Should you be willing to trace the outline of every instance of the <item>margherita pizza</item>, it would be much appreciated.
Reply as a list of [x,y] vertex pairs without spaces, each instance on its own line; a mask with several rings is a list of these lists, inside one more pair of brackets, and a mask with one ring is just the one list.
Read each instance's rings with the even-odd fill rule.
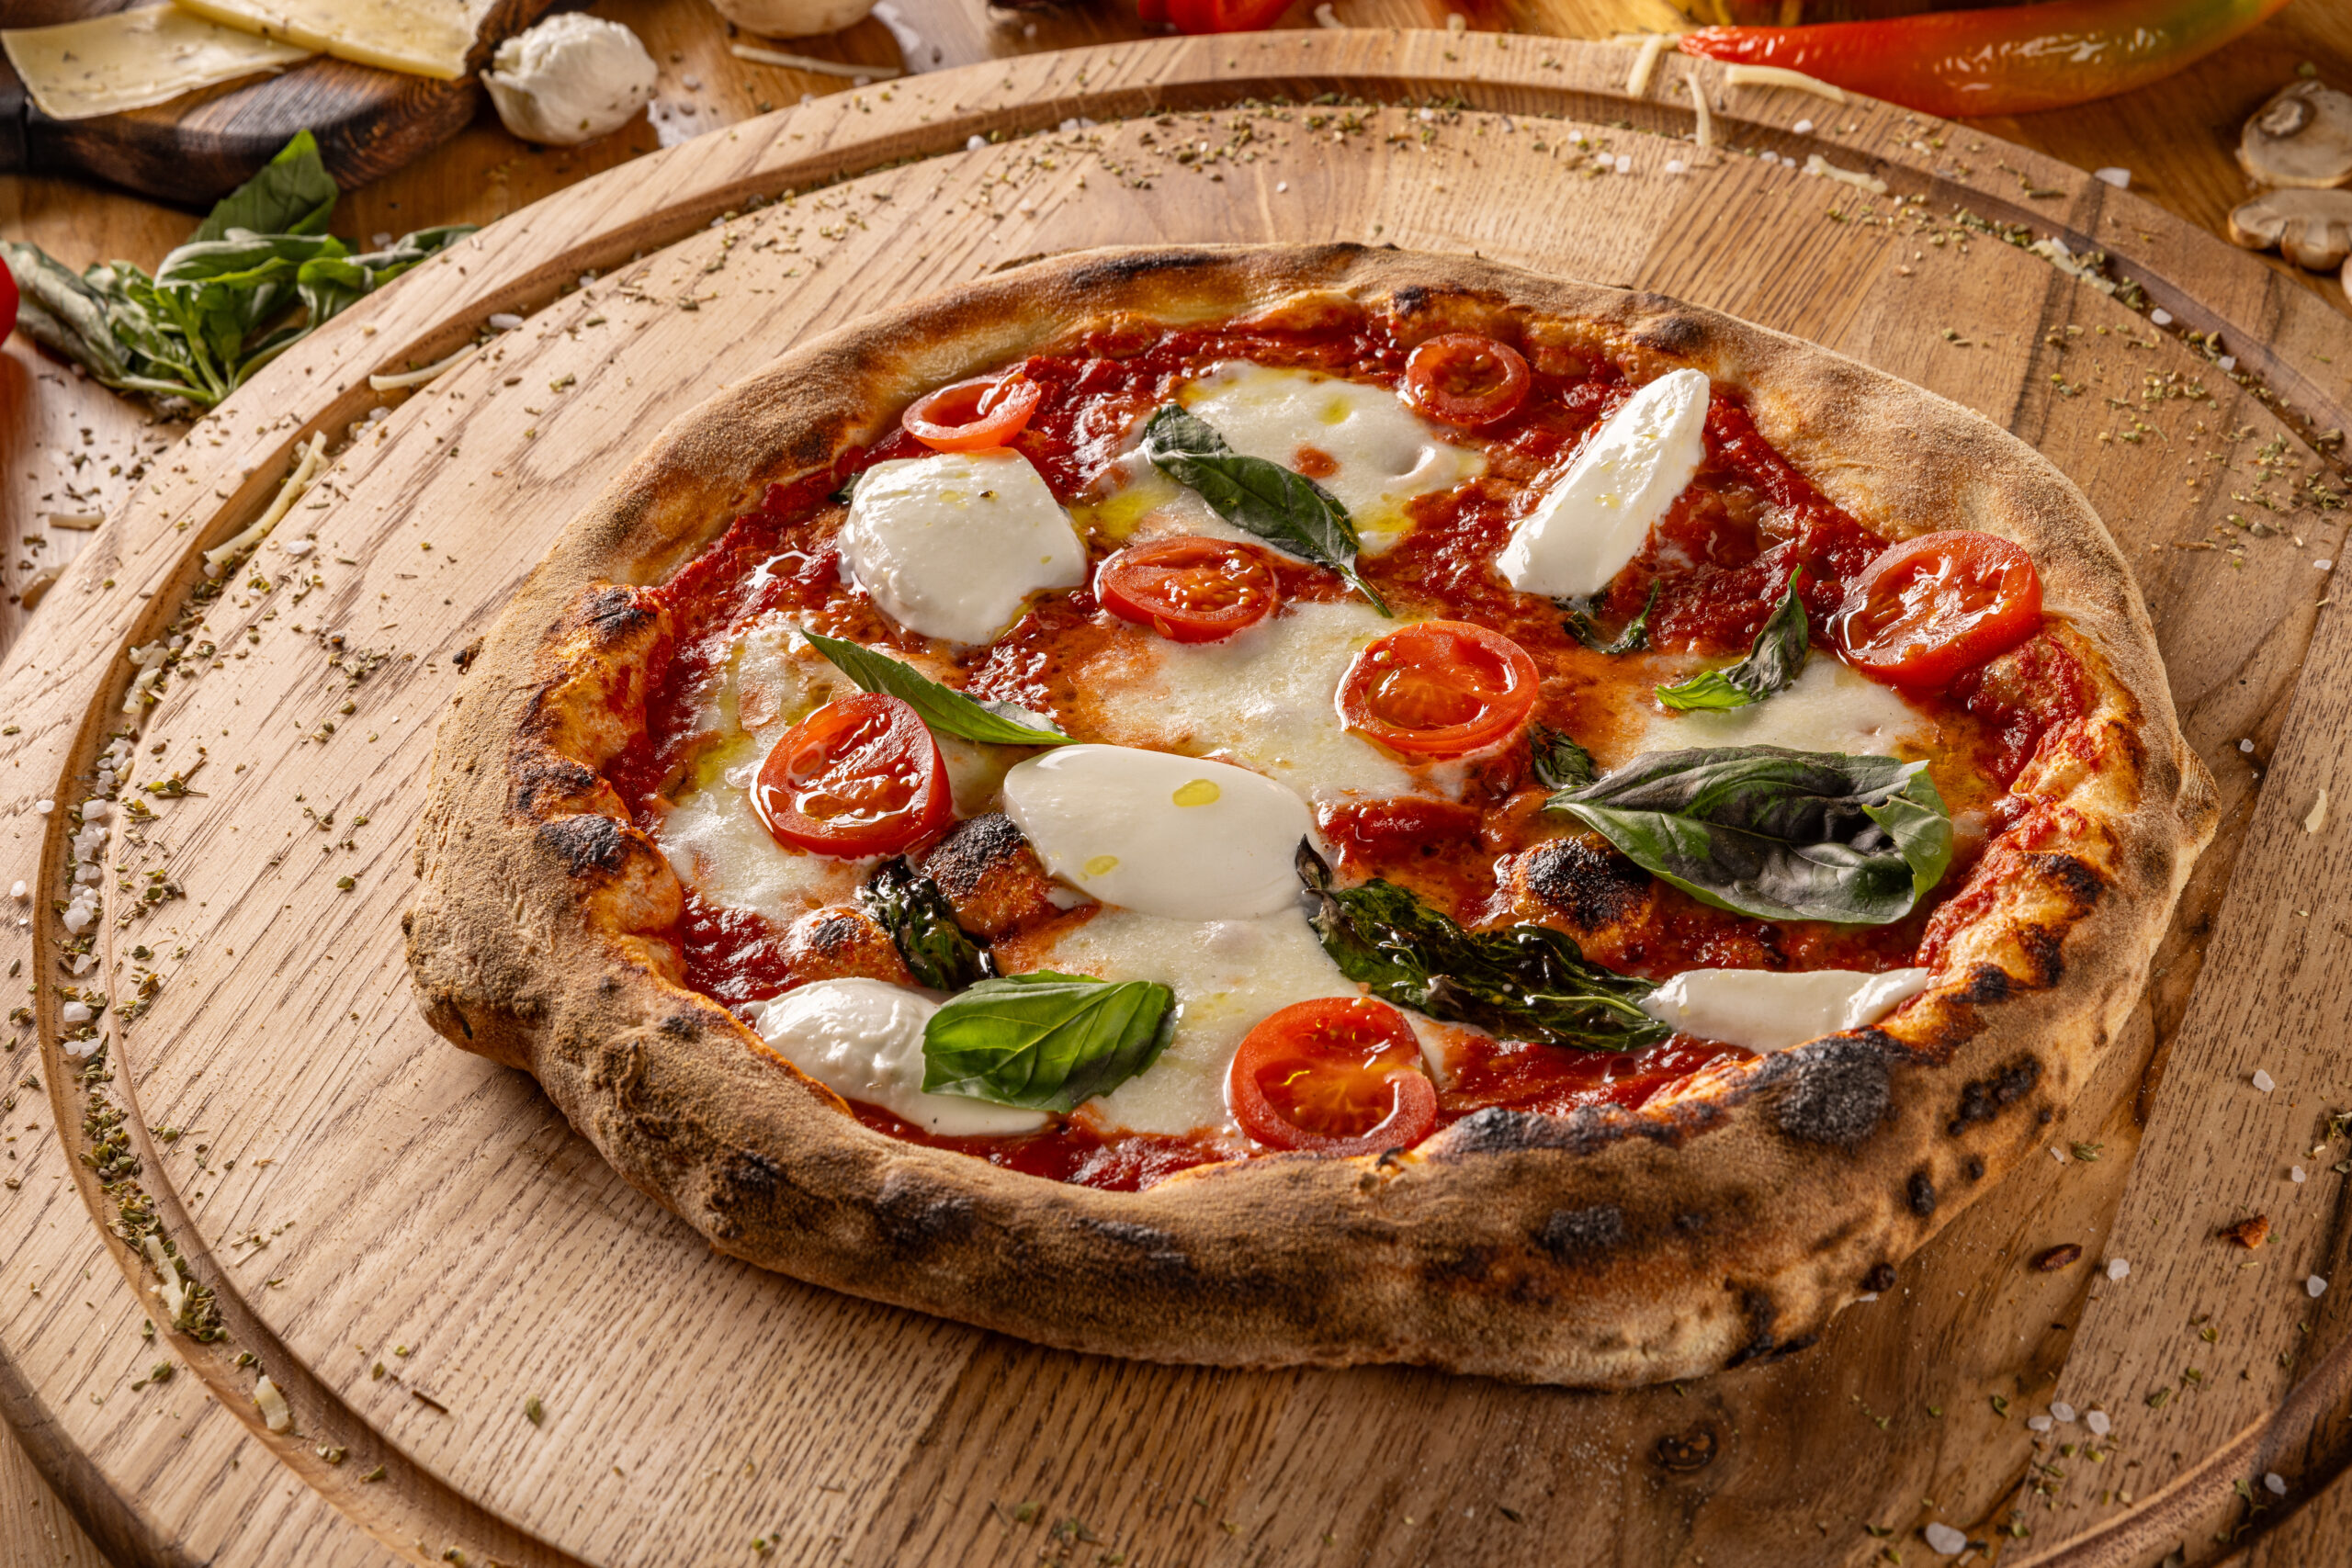
[[2178,732],[2143,606],[2084,497],[2030,449],[1972,413],[1818,349],[1679,302],[1449,258],[1338,248],[1092,253],[1026,267],[822,337],[681,420],[568,532],[489,636],[440,739],[409,953],[427,1017],[458,1044],[526,1070],[619,1170],[730,1254],[823,1284],[1084,1350],[1232,1364],[1418,1362],[1518,1379],[1614,1386],[1683,1377],[1802,1347],[2048,1132],[2126,1014],[2212,815],[2211,784]]

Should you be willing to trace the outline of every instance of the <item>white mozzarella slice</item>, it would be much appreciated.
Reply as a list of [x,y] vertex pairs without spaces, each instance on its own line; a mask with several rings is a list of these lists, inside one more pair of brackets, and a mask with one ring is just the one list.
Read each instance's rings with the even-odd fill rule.
[[1293,907],[1300,894],[1293,860],[1310,826],[1307,807],[1293,791],[1258,773],[1222,762],[1132,748],[1091,744],[1058,747],[1017,764],[1004,777],[1005,811],[1023,830],[1049,872],[1102,902],[1171,919],[1251,918]]
[[1703,431],[1710,393],[1709,378],[1696,370],[1679,368],[1643,387],[1609,416],[1582,447],[1565,474],[1519,524],[1497,563],[1506,581],[1521,592],[1551,597],[1588,597],[1601,592],[1642,548],[1651,527],[1689,484],[1704,456]]
[[840,538],[843,579],[866,592],[886,615],[914,631],[959,644],[989,642],[1017,617],[1029,595],[1045,589],[1079,586],[1086,581],[1086,556],[1070,520],[1025,457],[1001,448],[878,463],[860,476]]
[[1641,1004],[1645,1012],[1680,1032],[1761,1052],[1781,1051],[1826,1034],[1877,1023],[1903,1002],[1925,990],[1929,978],[1927,969],[1908,968],[1872,974],[1850,971],[1781,972],[1745,969],[1689,970],[1669,979]]
[[1093,685],[1094,722],[1102,737],[1121,743],[1212,755],[1263,773],[1316,803],[1343,796],[1385,797],[1455,779],[1459,768],[1413,770],[1341,724],[1336,705],[1339,685],[1358,652],[1396,626],[1360,601],[1295,604],[1244,632],[1215,643],[1184,644],[1151,637],[1147,660]]
[[1265,367],[1242,360],[1221,363],[1179,395],[1192,412],[1216,428],[1236,451],[1300,471],[1302,447],[1329,458],[1337,468],[1315,479],[1346,507],[1359,531],[1365,553],[1377,556],[1410,529],[1404,507],[1416,497],[1451,491],[1484,469],[1484,456],[1449,442],[1385,389],[1299,369]]
[[1022,955],[1022,963],[1107,978],[1153,980],[1171,987],[1180,1011],[1171,1043],[1146,1072],[1080,1108],[1079,1116],[1101,1129],[1176,1134],[1231,1125],[1224,1091],[1230,1062],[1242,1038],[1268,1015],[1296,1001],[1360,994],[1328,957],[1302,914],[1294,910],[1260,919],[1197,921],[1163,919],[1125,909],[1105,908],[1055,940],[1049,950]]
[[752,1008],[754,1029],[781,1055],[812,1078],[846,1098],[874,1104],[938,1136],[967,1136],[1022,1133],[1044,1126],[1050,1118],[1041,1112],[995,1105],[964,1096],[924,1093],[923,1032],[938,1006],[912,990],[869,978],[815,981]]
[[1894,756],[1903,748],[1921,749],[1932,736],[1933,722],[1912,708],[1894,691],[1858,673],[1835,658],[1816,655],[1791,686],[1759,703],[1735,709],[1675,715],[1661,710],[1651,714],[1643,749],[1662,750],[1698,747],[1770,745],[1799,750]]

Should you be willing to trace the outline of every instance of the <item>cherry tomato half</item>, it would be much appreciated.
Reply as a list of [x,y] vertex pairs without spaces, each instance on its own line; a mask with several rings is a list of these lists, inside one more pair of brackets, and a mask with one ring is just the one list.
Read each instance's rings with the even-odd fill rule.
[[1289,0],[1138,0],[1138,17],[1148,22],[1158,20],[1173,25],[1179,32],[1193,34],[1251,31],[1269,28],[1287,7]]
[[1416,1145],[1434,1129],[1438,1106],[1436,1089],[1421,1069],[1421,1051],[1408,1022],[1398,1010],[1369,998],[1312,999],[1284,1008],[1261,1021],[1240,1043],[1228,1076],[1229,1100],[1237,1119],[1251,1139],[1275,1148],[1340,1156],[1367,1155]]
[[1527,359],[1510,346],[1478,334],[1456,332],[1431,338],[1418,345],[1408,359],[1401,393],[1408,404],[1430,419],[1460,426],[1483,425],[1507,416],[1523,402],[1532,383]]
[[919,442],[938,451],[967,451],[1002,446],[1025,427],[1041,400],[1044,389],[1017,370],[1001,378],[979,378],[942,388],[910,404],[902,414],[901,426]]
[[1249,545],[1182,535],[1150,541],[1121,551],[1105,560],[1096,575],[1095,594],[1102,605],[1123,619],[1148,626],[1162,637],[1183,644],[1220,640],[1265,618],[1280,603],[1279,581],[1266,554]]
[[1937,689],[1966,671],[1983,664],[2033,637],[2042,623],[2041,586],[2030,556],[2018,546],[1994,535],[1972,531],[1943,531],[1922,536],[1883,551],[1850,585],[1836,621],[1836,633],[1849,662],[1883,682]]
[[752,792],[754,808],[774,837],[786,845],[843,859],[900,852],[945,827],[953,818],[953,801],[943,756],[926,726],[909,703],[892,695],[864,693],[823,705],[781,736],[761,766]]
[[1430,620],[1410,624],[1376,640],[1357,656],[1340,685],[1339,706],[1345,725],[1393,750],[1418,756],[1447,758],[1479,750],[1515,733],[1535,705],[1540,675],[1532,660],[1516,642],[1498,633],[1464,621]]

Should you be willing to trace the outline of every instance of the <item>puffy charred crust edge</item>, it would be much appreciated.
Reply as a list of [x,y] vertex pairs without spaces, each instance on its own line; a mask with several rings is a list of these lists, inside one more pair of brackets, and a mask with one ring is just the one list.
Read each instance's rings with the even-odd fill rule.
[[[486,638],[441,729],[417,853],[423,890],[403,922],[418,1002],[434,1027],[462,1047],[526,1069],[616,1169],[731,1255],[819,1283],[1079,1350],[1236,1365],[1419,1363],[1521,1381],[1616,1387],[1690,1376],[1802,1347],[1868,1281],[1882,1280],[1961,1206],[1949,1199],[2016,1161],[2122,1022],[2188,867],[2211,830],[2211,784],[2178,734],[2145,615],[2115,547],[2078,491],[2027,446],[1965,411],[1815,347],[1677,302],[1476,263],[1342,246],[1094,252],[1023,267],[827,334],[672,424],[560,537]],[[873,437],[913,395],[1125,313],[1172,324],[1253,313],[1303,296],[1322,310],[1390,310],[1412,334],[1548,318],[1644,376],[1686,363],[1746,387],[1761,430],[1845,505],[1920,528],[1961,522],[2015,537],[2042,562],[2046,599],[2094,694],[2098,761],[2039,762],[2019,785],[2076,812],[2087,829],[1985,889],[1982,912],[1944,943],[1936,987],[1882,1027],[1811,1043],[1640,1113],[1600,1107],[1561,1119],[1493,1111],[1463,1120],[1416,1152],[1347,1162],[1283,1156],[1192,1171],[1136,1195],[1056,1185],[869,1132],[719,1006],[675,983],[675,876],[603,780],[668,627],[635,590],[665,578],[761,495]]]

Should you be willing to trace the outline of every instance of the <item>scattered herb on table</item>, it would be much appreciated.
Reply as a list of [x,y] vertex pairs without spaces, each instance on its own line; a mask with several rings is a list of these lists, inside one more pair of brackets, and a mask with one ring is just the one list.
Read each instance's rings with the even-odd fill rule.
[[1728,710],[1758,703],[1792,684],[1804,669],[1811,649],[1807,616],[1797,592],[1802,571],[1792,573],[1783,597],[1755,638],[1747,656],[1728,667],[1704,671],[1685,681],[1655,688],[1657,701],[1671,711]]
[[924,1033],[925,1092],[956,1094],[1003,1105],[1061,1112],[1113,1089],[1149,1066],[1171,1040],[1177,1014],[1170,987],[1152,981],[1108,982],[1086,976],[1041,971],[982,980],[946,1001],[929,1021]]

